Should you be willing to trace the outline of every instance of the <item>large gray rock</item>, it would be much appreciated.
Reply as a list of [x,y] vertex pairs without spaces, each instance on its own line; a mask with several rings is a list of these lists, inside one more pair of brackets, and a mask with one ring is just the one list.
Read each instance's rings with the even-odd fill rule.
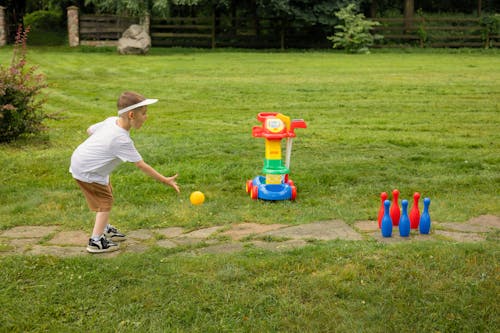
[[121,54],[146,54],[149,50],[151,46],[151,39],[149,35],[142,25],[132,25],[123,33],[122,38],[119,39],[118,44],[118,52]]

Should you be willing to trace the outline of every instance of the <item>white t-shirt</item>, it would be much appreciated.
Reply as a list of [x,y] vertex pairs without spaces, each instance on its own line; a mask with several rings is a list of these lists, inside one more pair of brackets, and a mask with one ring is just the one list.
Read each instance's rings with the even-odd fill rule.
[[71,165],[69,170],[75,179],[90,183],[98,183],[104,185],[109,184],[109,175],[117,166],[123,162],[130,162],[134,163],[142,160],[141,156],[136,149],[128,131],[120,127],[117,123],[118,117],[110,117],[102,122],[95,124],[90,127],[90,131],[91,135],[80,145],[75,150],[71,158]]

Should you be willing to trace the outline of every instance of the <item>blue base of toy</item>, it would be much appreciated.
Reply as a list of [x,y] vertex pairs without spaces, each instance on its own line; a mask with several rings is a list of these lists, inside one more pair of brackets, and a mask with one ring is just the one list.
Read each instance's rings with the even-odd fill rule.
[[273,184],[265,184],[265,176],[258,176],[253,179],[252,184],[253,186],[258,188],[258,199],[273,201],[284,200],[293,200],[293,192],[292,187],[289,183]]

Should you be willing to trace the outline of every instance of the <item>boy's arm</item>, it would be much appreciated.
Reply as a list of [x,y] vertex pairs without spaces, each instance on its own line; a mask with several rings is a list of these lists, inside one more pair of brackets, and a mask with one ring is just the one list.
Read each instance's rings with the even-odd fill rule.
[[89,136],[90,136],[100,127],[105,123],[105,121],[101,121],[103,122],[96,123],[88,127],[86,131]]
[[89,136],[91,136],[95,131],[102,123],[102,122],[98,123],[92,125],[88,127],[86,131]]
[[163,176],[152,167],[146,163],[142,160],[134,164],[142,171],[149,176],[163,183],[172,187],[179,193],[180,191],[179,187],[176,182],[176,178],[178,177],[178,174],[173,175],[175,176],[167,177]]

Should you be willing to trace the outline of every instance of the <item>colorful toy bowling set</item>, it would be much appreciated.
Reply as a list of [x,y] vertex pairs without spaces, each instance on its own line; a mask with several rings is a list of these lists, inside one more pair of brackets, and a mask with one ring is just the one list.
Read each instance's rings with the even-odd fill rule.
[[378,214],[378,225],[381,230],[382,237],[391,237],[393,226],[398,226],[400,237],[409,237],[411,229],[419,229],[420,234],[429,234],[431,227],[431,218],[429,212],[429,207],[431,202],[430,198],[424,198],[424,209],[421,215],[418,205],[419,205],[420,193],[415,192],[413,196],[413,207],[408,215],[408,200],[402,200],[402,214],[399,206],[398,199],[400,192],[395,188],[392,193],[393,196],[392,205],[390,200],[388,200],[388,194],[385,192],[380,193],[381,203]]
[[[263,175],[259,175],[253,179],[246,182],[246,190],[254,200],[259,199],[272,201],[285,200],[295,200],[297,192],[293,182],[289,177],[289,172],[293,138],[296,137],[295,128],[307,128],[305,121],[301,119],[296,119],[292,120],[288,117],[280,113],[268,112],[257,114],[257,119],[263,124],[260,126],[254,126],[252,130],[253,137],[261,138],[265,138],[265,153],[264,166],[262,170]],[[286,139],[286,158],[285,163],[283,166],[282,155],[281,140]]]

